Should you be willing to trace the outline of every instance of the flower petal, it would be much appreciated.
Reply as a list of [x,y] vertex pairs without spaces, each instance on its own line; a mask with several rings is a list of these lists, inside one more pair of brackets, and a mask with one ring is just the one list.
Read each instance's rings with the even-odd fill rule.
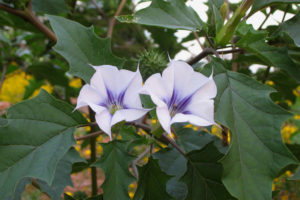
[[97,90],[96,90],[92,87],[89,85],[87,84],[83,86],[78,97],[77,101],[77,105],[75,109],[77,109],[87,105],[89,105],[91,108],[94,107],[93,111],[97,112],[98,106],[100,104],[104,101],[103,97],[100,96]]
[[172,119],[171,124],[175,123],[184,122],[188,122],[194,125],[199,126],[209,126],[214,124],[216,123],[212,123],[202,118],[195,115],[189,114],[185,114],[179,113],[175,115]]
[[[104,87],[117,96],[118,95],[127,88],[129,84],[133,78],[135,74],[136,73],[128,70],[118,70],[118,68],[114,66],[108,65],[102,65],[100,66],[93,67],[96,69],[96,73],[100,74],[102,78],[102,82],[104,83]],[[99,77],[98,79],[100,80],[95,80],[95,84],[101,84],[101,81]],[[102,89],[103,91],[103,87],[101,87]]]
[[129,122],[134,121],[144,116],[149,110],[147,109],[123,109],[116,111],[112,118],[111,122],[111,126],[113,126],[115,124],[124,120],[127,122]]
[[95,118],[97,123],[101,130],[107,134],[107,136],[108,134],[111,140],[111,117],[112,119],[111,115],[108,110],[105,110],[99,113],[96,113]]
[[[192,94],[203,85],[208,81],[208,78],[200,73],[194,71],[193,67],[182,61],[175,61],[173,60],[169,63],[168,68],[173,68],[174,72],[173,77],[174,75],[174,89],[177,93],[179,99],[182,99]],[[171,74],[167,72],[165,76],[171,76]]]
[[206,100],[211,99],[216,97],[217,93],[217,88],[212,76],[213,75],[211,75],[206,83],[199,88],[193,95],[191,100],[193,101],[196,100],[196,101],[201,100]]
[[143,92],[140,93],[149,94],[153,102],[158,106],[165,106],[167,101],[171,96],[173,94],[168,94],[168,90],[165,85],[164,81],[159,73],[158,73],[150,76],[146,81],[143,88]]
[[138,68],[126,89],[123,102],[124,106],[128,108],[142,108],[142,106],[139,94],[143,86],[142,76],[141,75],[139,70]]
[[[188,113],[188,115],[193,115],[197,117],[193,119],[194,122],[195,120],[197,124],[194,125],[203,126],[208,126],[204,124],[210,124],[209,125],[215,124],[214,117],[214,101],[212,100],[192,100],[188,105],[185,110],[185,113]],[[200,119],[197,118],[200,118],[202,119],[200,120]],[[203,120],[204,120],[203,122],[201,120]],[[190,117],[189,119],[191,119]]]
[[165,105],[166,106],[158,107],[156,109],[156,113],[159,121],[163,129],[169,134],[171,134],[171,126],[170,128],[171,123],[170,123],[171,121],[171,117],[167,106]]

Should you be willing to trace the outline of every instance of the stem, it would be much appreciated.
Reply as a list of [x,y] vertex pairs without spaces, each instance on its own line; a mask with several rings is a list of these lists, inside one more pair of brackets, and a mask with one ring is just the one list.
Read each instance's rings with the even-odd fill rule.
[[259,27],[258,30],[261,30],[263,26],[270,16],[272,12],[272,10],[270,10],[270,11],[267,15],[263,22],[262,23]]
[[57,38],[55,34],[45,25],[36,17],[38,16],[35,16],[31,10],[27,9],[25,9],[26,17],[27,15],[26,19],[33,25],[41,31],[46,36],[52,41],[55,43],[57,42]]
[[114,28],[116,20],[116,16],[120,15],[121,12],[126,2],[126,0],[122,0],[113,18],[110,20],[108,30],[107,37],[110,37],[111,39]]
[[107,18],[107,16],[101,8],[100,8],[95,0],[91,0],[91,2],[95,7],[99,13],[103,18]]
[[0,9],[4,10],[9,13],[13,14],[22,18],[25,20],[26,20],[38,29],[46,36],[52,41],[55,43],[57,42],[57,38],[55,34],[35,16],[31,9],[31,2],[29,2],[28,7],[24,11],[22,10],[15,9],[0,3]]
[[7,69],[7,66],[4,62],[4,54],[2,50],[1,55],[2,64],[3,70],[2,68],[2,73],[0,81],[0,93],[1,93],[3,82],[4,82]]
[[145,156],[150,152],[151,152],[151,148],[149,146],[145,151],[140,154],[132,163],[132,167],[135,175],[138,180],[139,177],[137,167],[136,168],[137,162],[138,162]]
[[247,11],[250,7],[253,4],[254,0],[243,0],[239,7],[236,10],[233,14],[233,15],[221,29],[217,34],[216,37],[215,41],[217,44],[222,46],[227,44],[231,39],[237,27],[241,20],[245,15]]
[[262,81],[262,83],[265,83],[268,77],[270,70],[271,66],[268,66],[264,74]]
[[222,145],[224,146],[228,146],[228,128],[222,125],[221,124],[222,130]]
[[[91,176],[92,192],[92,196],[97,195],[98,188],[97,183],[97,171],[96,167],[91,167]],[[91,154],[90,159],[91,163],[95,162],[96,160],[96,137],[90,137],[90,146]],[[91,120],[93,123],[95,120],[95,113],[93,110],[89,108],[90,121]],[[92,128],[91,126],[91,131],[96,131],[94,130],[98,127],[93,126]]]
[[[219,54],[223,55],[222,54],[234,53],[238,52],[242,52],[244,50],[240,49],[236,49],[226,50],[220,51],[220,50],[218,51],[215,50],[211,48],[207,48],[205,49],[199,54],[195,57],[188,61],[188,64],[192,65],[196,63],[208,55],[213,54],[218,55]],[[217,52],[217,54],[215,53]]]
[[101,131],[97,131],[95,132],[94,132],[84,136],[76,137],[75,140],[77,141],[93,138],[103,134],[103,132]]
[[289,8],[290,8],[290,7],[289,3],[286,7],[286,9],[285,9],[283,17],[281,23],[285,22],[284,21]]

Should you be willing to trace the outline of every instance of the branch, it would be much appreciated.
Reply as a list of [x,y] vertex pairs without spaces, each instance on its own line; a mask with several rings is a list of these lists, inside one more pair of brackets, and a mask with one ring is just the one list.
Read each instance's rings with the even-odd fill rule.
[[135,175],[138,180],[138,171],[136,166],[138,161],[139,161],[150,152],[151,148],[149,146],[145,151],[140,154],[132,163],[132,167]]
[[75,140],[78,141],[88,139],[95,137],[96,137],[103,134],[103,132],[101,131],[96,131],[98,132],[94,132],[84,136],[76,137]]
[[0,91],[1,93],[2,86],[5,79],[6,72],[7,70],[7,66],[4,62],[4,54],[2,50],[1,54],[2,66],[2,72],[0,82]]
[[110,20],[108,30],[107,37],[110,37],[111,39],[113,31],[115,24],[116,20],[116,16],[120,15],[121,12],[126,2],[126,0],[122,0],[113,18]]
[[91,2],[95,7],[99,13],[103,18],[107,18],[107,15],[105,13],[99,6],[95,0],[91,0]]
[[212,54],[218,55],[219,54],[226,54],[238,52],[242,52],[245,50],[241,49],[233,49],[229,50],[217,51],[211,48],[207,48],[205,49],[199,54],[195,57],[188,61],[188,64],[192,65],[196,63],[205,57]]
[[55,34],[45,25],[35,16],[31,9],[31,2],[29,2],[28,7],[24,11],[22,10],[15,9],[0,3],[0,9],[4,10],[7,12],[20,17],[27,21],[37,28],[38,29],[47,37],[52,41],[55,43],[57,42],[57,38]]

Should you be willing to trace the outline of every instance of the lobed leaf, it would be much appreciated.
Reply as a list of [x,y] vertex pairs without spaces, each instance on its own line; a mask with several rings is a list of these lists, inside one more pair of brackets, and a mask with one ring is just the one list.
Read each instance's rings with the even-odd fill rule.
[[78,124],[83,124],[87,123],[84,117],[77,111],[73,113],[73,107],[64,102],[55,99],[43,90],[36,98],[24,101],[11,107],[8,111],[7,116],[7,123],[0,125],[0,196],[5,199],[9,195],[13,194],[16,188],[17,183],[24,177],[31,177],[39,179],[51,185],[53,181],[57,164],[75,142],[73,135],[75,128]]
[[222,180],[228,190],[232,195],[241,200],[266,199],[271,199],[272,183],[278,172],[287,165],[294,164],[298,162],[283,143],[280,132],[282,123],[291,116],[290,114],[272,102],[268,95],[274,90],[255,81],[245,75],[239,73],[228,71],[224,68],[225,63],[219,59],[213,59],[211,63],[207,66],[210,70],[214,66],[214,78],[218,89],[218,93],[215,102],[215,120],[228,127],[231,132],[231,142],[230,147],[226,155],[221,161],[224,168],[223,176]]

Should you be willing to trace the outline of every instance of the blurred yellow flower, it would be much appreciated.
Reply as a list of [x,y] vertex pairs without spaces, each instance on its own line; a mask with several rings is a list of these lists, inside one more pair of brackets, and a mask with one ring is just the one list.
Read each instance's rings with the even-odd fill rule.
[[285,99],[285,103],[289,106],[293,105],[292,104],[292,101],[291,101],[287,99],[286,101]]
[[134,196],[134,192],[129,192],[129,196],[132,200]]
[[71,192],[66,192],[67,195],[72,196],[73,196],[73,193]]
[[74,78],[70,80],[69,85],[71,87],[76,88],[80,88],[82,86],[82,82],[80,78]]
[[32,98],[38,95],[39,94],[41,89],[43,89],[47,91],[47,92],[51,94],[53,90],[53,86],[52,86],[47,82],[46,84],[41,86],[40,88],[35,90],[31,96],[30,98]]
[[184,127],[185,128],[190,128],[194,125],[191,124],[189,124]]
[[300,86],[297,87],[297,88],[293,90],[293,94],[296,96],[300,96]]
[[294,117],[295,120],[300,120],[300,115],[298,114],[297,113]]
[[154,124],[158,121],[155,119],[153,119],[151,120],[152,124]]
[[103,151],[103,149],[101,145],[97,145],[96,149],[98,154],[101,155]]
[[270,80],[265,82],[267,83],[265,84],[272,86],[274,85],[274,82]]
[[12,103],[16,103],[22,101],[26,88],[29,83],[29,80],[33,77],[29,75],[26,75],[26,73],[20,70],[18,70],[8,75],[7,75],[2,85],[2,88],[0,94],[0,100]]
[[84,152],[84,155],[89,156],[91,155],[91,150],[90,149],[86,149]]
[[283,195],[281,198],[281,200],[289,200],[289,196],[287,195]]

